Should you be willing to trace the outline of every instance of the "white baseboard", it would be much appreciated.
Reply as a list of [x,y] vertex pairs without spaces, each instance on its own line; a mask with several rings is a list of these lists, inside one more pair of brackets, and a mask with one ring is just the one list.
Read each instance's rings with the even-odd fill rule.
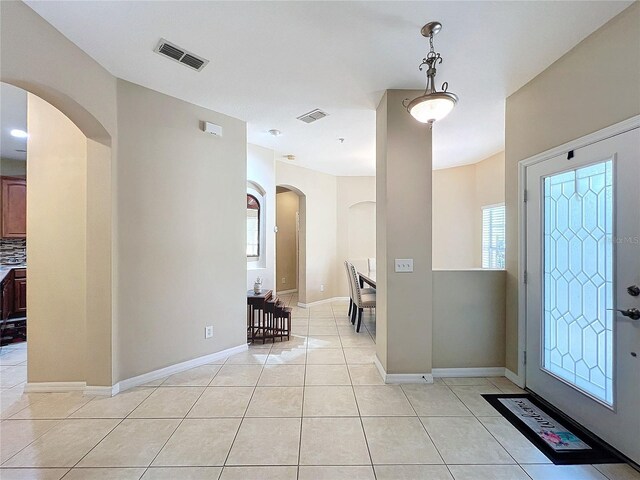
[[33,383],[27,383],[24,388],[24,393],[46,393],[61,392],[84,391],[86,387],[86,382],[35,382]]
[[248,347],[247,343],[225,350],[186,361],[123,380],[114,385],[119,392],[154,381],[173,374],[182,372],[186,370],[210,363],[210,362],[222,359],[234,354],[246,351]]
[[376,355],[374,358],[374,363],[385,384],[418,384],[423,383],[428,384],[433,383],[433,375],[428,373],[420,374],[387,374]]
[[348,297],[332,297],[328,299],[321,300],[309,303],[304,303],[298,302],[298,307],[305,308],[307,308],[337,301],[348,301],[350,297],[346,296]]
[[498,377],[505,376],[505,367],[475,367],[473,368],[434,368],[432,371],[433,377],[437,378],[444,377]]
[[291,290],[276,291],[276,295],[282,295],[296,293],[299,291],[296,289],[289,289]]
[[86,386],[84,390],[84,395],[105,396],[114,396],[119,392],[119,388],[118,384],[111,386]]
[[525,385],[523,379],[512,371],[506,368],[505,369],[505,377],[515,384],[521,388],[525,388]]
[[78,391],[88,395],[96,395],[113,396],[120,392],[136,387],[161,378],[222,359],[234,354],[248,350],[248,344],[243,344],[225,350],[193,359],[120,381],[112,386],[87,386],[85,382],[47,382],[27,383],[24,388],[24,393],[34,393],[69,392]]

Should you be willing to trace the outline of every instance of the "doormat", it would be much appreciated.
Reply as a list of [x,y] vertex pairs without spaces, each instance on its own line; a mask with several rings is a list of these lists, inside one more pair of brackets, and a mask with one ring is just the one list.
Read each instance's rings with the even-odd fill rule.
[[602,463],[619,463],[624,462],[612,449],[579,426],[572,421],[557,414],[531,395],[527,394],[484,394],[483,397],[505,418],[555,464],[562,465]]

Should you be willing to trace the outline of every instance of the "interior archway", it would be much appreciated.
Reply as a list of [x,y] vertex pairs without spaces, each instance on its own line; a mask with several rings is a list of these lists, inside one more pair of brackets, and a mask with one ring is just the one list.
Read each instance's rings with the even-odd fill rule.
[[[28,361],[28,383],[25,391],[44,391],[51,382],[67,382],[73,389],[88,386],[110,389],[113,383],[112,352],[112,244],[111,137],[98,120],[71,98],[50,88],[24,81],[7,81],[7,85],[27,90],[28,124],[29,138],[27,142],[27,251],[28,261],[27,316]],[[64,246],[51,251],[50,244]]]
[[[307,300],[306,290],[306,269],[307,265],[306,256],[306,197],[304,193],[296,187],[289,185],[278,185],[276,188],[276,224],[278,227],[278,233],[276,236],[276,291],[282,291],[297,290],[298,298],[298,303],[305,304]],[[293,222],[289,219],[289,224],[293,223],[294,231],[289,236],[287,244],[284,244],[283,239],[285,232],[281,232],[278,217],[279,213],[278,195],[295,195],[295,205],[290,204],[294,217]],[[282,275],[283,264],[285,263],[290,267],[291,262],[295,262],[294,272],[296,276],[295,287],[291,290],[290,283],[286,283],[287,277]],[[283,262],[282,260],[283,253],[289,257],[289,262]],[[286,288],[281,288],[283,277],[285,281]]]

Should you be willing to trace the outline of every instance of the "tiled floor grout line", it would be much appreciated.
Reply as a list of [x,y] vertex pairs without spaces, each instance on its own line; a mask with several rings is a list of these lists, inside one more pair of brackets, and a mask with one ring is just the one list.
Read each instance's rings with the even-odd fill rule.
[[442,463],[447,469],[453,478],[453,474],[450,470],[443,456],[437,446],[435,442],[429,433],[426,427],[422,421],[420,416],[417,413],[414,406],[409,398],[406,393],[402,385],[400,385],[400,389],[402,392],[405,398],[409,404],[420,424],[425,432],[427,436],[433,445],[438,455],[442,461]]
[[[52,429],[60,423],[63,419],[37,419],[40,420],[46,420],[44,421],[52,420],[56,420],[56,423],[43,432],[42,434],[33,439],[33,440],[6,459],[0,465],[1,466],[8,462],[14,457],[27,448]],[[2,422],[10,420],[11,419],[3,419]],[[13,421],[19,421],[18,419]]]
[[70,467],[69,471],[65,473],[61,479],[61,480],[65,477],[90,453],[110,434],[124,421],[124,417],[111,429],[92,447],[83,455],[81,457],[74,465]]
[[[51,430],[64,420],[73,419],[78,419],[76,418],[71,418],[71,415],[79,410],[89,403],[94,400],[93,398],[88,401],[84,403],[64,418],[47,418],[25,419],[13,419],[13,421],[29,420],[32,421],[36,420],[47,421],[56,421],[57,423],[53,425],[45,431],[22,448],[16,452],[4,461],[0,466],[3,465],[9,461]],[[20,410],[10,417],[6,419],[2,419],[1,422],[12,420],[12,417],[18,414],[24,410],[32,406],[34,404],[29,404]]]
[[[268,354],[262,366],[260,373],[253,388],[253,391],[242,416],[239,424],[224,461],[218,478],[221,478],[224,471],[227,466],[227,463],[231,452],[236,441],[237,437],[246,417],[247,412],[252,401],[259,383],[261,377],[264,371],[266,363],[268,359]],[[270,354],[271,349],[269,349]]]
[[[468,410],[470,411],[474,418],[489,434],[498,444],[512,459],[519,468],[524,472],[527,477],[531,478],[524,468],[523,469],[521,465],[505,447],[489,430],[478,417],[474,411],[467,406]],[[466,406],[466,405],[462,398],[449,386],[450,389],[455,396]],[[492,385],[500,391],[501,391],[497,386],[493,385],[489,379],[488,381]]]
[[[171,434],[169,435],[167,439],[160,448],[155,455],[148,464],[140,478],[144,476],[149,469],[173,436],[177,431],[186,419],[188,415],[205,392],[207,387],[203,387],[202,391],[198,397],[187,411]],[[220,369],[214,374],[214,375],[209,383],[210,384],[213,379],[219,373]]]
[[[347,369],[351,385],[350,384],[351,388],[358,413],[358,418],[360,422],[363,433],[364,438],[371,464],[372,472],[373,470],[374,479],[377,479],[377,476],[373,462],[372,454],[371,453],[368,440],[361,413],[360,408],[353,383],[353,379],[352,379],[350,371],[347,366]],[[346,355],[345,360],[346,362]]]
[[305,358],[303,378],[302,397],[301,411],[300,428],[298,450],[298,457],[296,471],[296,479],[299,480],[300,472],[301,453],[302,439],[302,435],[304,419],[304,397],[306,389],[306,375],[309,349],[307,340],[305,351]]

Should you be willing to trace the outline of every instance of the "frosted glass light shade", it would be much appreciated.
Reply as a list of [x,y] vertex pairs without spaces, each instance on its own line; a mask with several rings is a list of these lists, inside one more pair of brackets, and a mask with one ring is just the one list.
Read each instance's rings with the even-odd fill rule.
[[418,121],[422,123],[431,123],[439,120],[448,115],[456,104],[458,99],[456,95],[448,92],[437,92],[417,97],[408,104],[407,108],[410,114]]

